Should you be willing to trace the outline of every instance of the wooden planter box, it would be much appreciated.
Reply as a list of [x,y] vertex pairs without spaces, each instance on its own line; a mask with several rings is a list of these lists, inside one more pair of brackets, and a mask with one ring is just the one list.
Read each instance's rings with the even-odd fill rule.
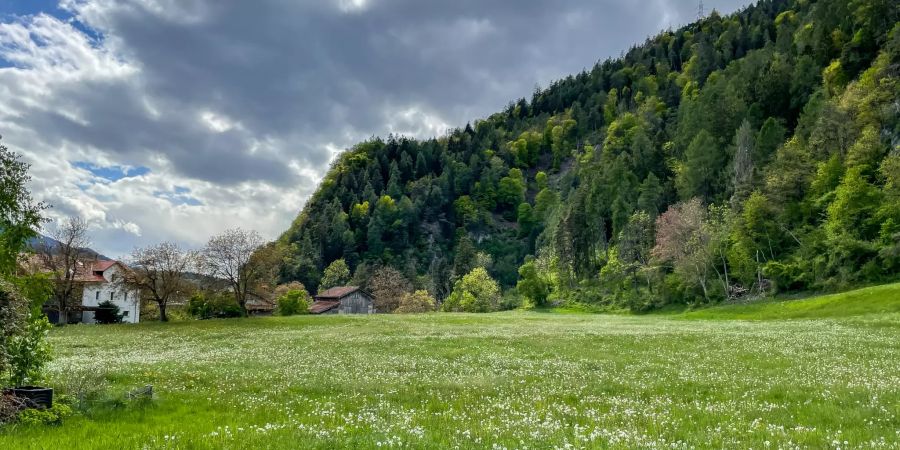
[[4,392],[12,395],[25,401],[29,408],[44,409],[52,408],[53,402],[53,389],[49,388],[34,386],[22,386],[17,388],[8,389]]

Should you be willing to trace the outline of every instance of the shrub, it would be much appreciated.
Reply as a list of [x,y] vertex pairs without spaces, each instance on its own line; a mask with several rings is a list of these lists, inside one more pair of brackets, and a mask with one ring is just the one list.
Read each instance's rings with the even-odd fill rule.
[[519,279],[516,286],[517,292],[522,296],[528,299],[537,306],[542,306],[546,305],[548,296],[550,292],[550,283],[539,271],[533,259],[529,257],[523,265],[518,269]]
[[10,283],[0,280],[0,384],[7,381],[12,368],[10,347],[15,338],[23,332],[27,325],[29,316],[28,303],[19,293],[17,289]]
[[501,310],[513,310],[524,307],[529,308],[535,306],[532,304],[525,304],[522,297],[519,293],[516,288],[510,288],[505,291],[500,301],[499,308]]
[[45,339],[52,326],[44,315],[37,319],[30,321],[25,328],[24,332],[12,338],[8,349],[11,365],[9,379],[10,385],[17,386],[37,383],[42,380],[44,367],[52,360],[50,344]]
[[[0,385],[8,385],[19,386],[39,381],[42,377],[44,367],[51,359],[51,348],[45,339],[51,326],[47,319],[38,310],[39,304],[30,305],[15,286],[5,281],[0,281]],[[25,292],[40,298],[39,289],[24,282]]]
[[119,307],[110,301],[104,301],[99,304],[94,316],[96,323],[103,324],[110,324],[121,323],[123,318]]
[[289,291],[281,296],[277,300],[277,314],[284,316],[289,316],[299,314],[307,314],[310,305],[309,298],[309,294],[304,290],[298,290]]
[[72,415],[73,411],[71,406],[62,402],[55,402],[51,408],[45,409],[25,409],[18,413],[18,422],[24,425],[53,425],[60,424],[64,418]]
[[452,293],[443,304],[444,311],[461,312],[488,312],[497,310],[500,302],[500,289],[498,284],[483,267],[477,267],[457,281],[454,285]]
[[241,317],[242,311],[231,296],[226,293],[211,293],[197,292],[189,298],[188,306],[188,310],[191,316],[200,319],[220,318]]
[[425,290],[418,290],[413,293],[407,293],[402,296],[400,300],[399,306],[394,312],[404,314],[413,313],[422,313],[435,311],[437,307],[437,301]]

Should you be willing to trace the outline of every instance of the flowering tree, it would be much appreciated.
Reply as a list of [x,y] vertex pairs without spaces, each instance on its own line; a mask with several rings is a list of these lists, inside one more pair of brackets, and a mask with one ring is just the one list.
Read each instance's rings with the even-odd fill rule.
[[671,264],[675,272],[688,284],[696,283],[701,287],[705,300],[710,300],[710,281],[717,278],[721,281],[724,294],[728,296],[729,288],[728,267],[724,249],[728,239],[728,224],[730,220],[730,210],[726,207],[714,207],[706,208],[697,197],[689,201],[676,204],[671,207],[656,220],[656,244],[651,253],[653,257],[662,262]]
[[710,274],[709,261],[704,250],[710,239],[703,226],[703,222],[706,216],[706,209],[698,198],[671,206],[668,210],[657,218],[656,225],[656,244],[652,251],[652,256],[664,263],[671,263],[676,273],[680,275],[686,283],[695,282],[700,285],[705,299],[709,301],[709,291],[708,286]]

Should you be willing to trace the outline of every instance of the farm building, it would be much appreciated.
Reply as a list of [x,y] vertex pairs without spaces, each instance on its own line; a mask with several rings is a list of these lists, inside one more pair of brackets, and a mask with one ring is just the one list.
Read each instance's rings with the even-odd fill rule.
[[314,301],[308,310],[313,314],[371,314],[376,312],[373,297],[358,287],[354,286],[344,286],[331,288],[314,296]]

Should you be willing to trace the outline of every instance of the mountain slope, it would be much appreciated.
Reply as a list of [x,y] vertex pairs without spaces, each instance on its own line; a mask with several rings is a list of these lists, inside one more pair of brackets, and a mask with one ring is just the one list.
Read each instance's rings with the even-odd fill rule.
[[[532,285],[544,286],[552,297],[621,304],[641,310],[675,302],[709,301],[756,291],[818,289],[895,277],[900,269],[900,125],[897,112],[900,35],[898,4],[884,0],[847,1],[765,0],[729,17],[713,15],[676,31],[662,33],[615,60],[606,60],[587,71],[558,81],[494,115],[437,139],[419,141],[396,136],[363,142],[341,155],[280,242],[288,254],[280,278],[300,281],[314,291],[325,267],[343,257],[362,283],[377,265],[393,265],[417,285],[443,298],[450,292],[452,281],[476,266],[485,266],[505,288],[516,285],[522,265]],[[528,293],[534,302],[544,301],[544,295]]]

